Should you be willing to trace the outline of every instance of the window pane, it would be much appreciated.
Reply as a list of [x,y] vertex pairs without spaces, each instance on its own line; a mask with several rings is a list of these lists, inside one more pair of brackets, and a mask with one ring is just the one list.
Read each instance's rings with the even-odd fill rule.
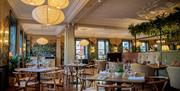
[[105,51],[104,50],[100,50],[98,51],[99,59],[103,59],[103,58],[105,55]]
[[80,49],[80,41],[76,41],[76,49]]
[[125,51],[130,49],[129,46],[129,42],[128,41],[124,41],[122,42],[123,48],[123,52],[125,52]]
[[106,55],[109,50],[109,42],[106,40],[101,40],[99,41],[98,42],[98,59],[105,59],[106,57]]
[[145,42],[142,42],[140,46],[140,51],[142,52],[146,52],[147,47]]
[[106,55],[109,51],[109,44],[107,40],[106,43]]
[[87,59],[88,57],[88,46],[80,46],[80,41],[78,40],[76,40],[76,49],[75,47],[76,51],[76,59]]
[[14,56],[16,53],[16,27],[17,26],[13,25],[11,26],[10,27],[10,51]]
[[22,48],[23,44],[22,45],[23,41],[23,32],[21,30],[20,34],[19,47],[20,48]]
[[98,49],[104,49],[105,47],[104,48],[105,44],[104,46],[104,41],[99,41],[98,44]]

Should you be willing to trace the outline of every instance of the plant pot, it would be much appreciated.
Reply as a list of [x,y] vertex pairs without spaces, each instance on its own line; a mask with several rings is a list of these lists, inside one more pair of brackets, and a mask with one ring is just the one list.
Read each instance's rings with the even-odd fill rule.
[[115,75],[119,77],[122,77],[123,73],[124,72],[115,72]]

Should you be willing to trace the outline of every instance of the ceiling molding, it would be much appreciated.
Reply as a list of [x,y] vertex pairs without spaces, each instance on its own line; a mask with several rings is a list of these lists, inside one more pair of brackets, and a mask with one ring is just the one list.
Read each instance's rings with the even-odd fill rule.
[[77,23],[80,24],[85,24],[90,25],[101,26],[105,26],[117,28],[129,28],[127,27],[131,24],[135,24],[139,23],[146,22],[145,20],[141,20],[128,18],[119,19],[115,18],[85,18],[87,19],[83,19]]
[[101,28],[114,29],[126,29],[128,28],[124,28],[119,26],[110,26],[100,25],[90,24],[80,23],[76,23],[78,27],[86,27],[97,28]]
[[14,0],[8,0],[8,2],[13,10],[15,14],[18,18],[22,17],[22,13],[21,15],[20,10],[18,7],[15,7],[18,5],[16,1]]
[[67,16],[65,17],[67,17],[65,21],[64,22],[68,23],[72,22],[72,21],[74,18],[81,10],[89,1],[90,0],[74,0],[73,4],[71,6],[67,12],[66,13]]
[[102,27],[96,26],[98,27],[94,26],[93,27],[87,26],[79,26],[75,31],[75,37],[85,37],[83,38],[90,37],[105,38],[122,38],[120,39],[124,38],[129,39],[135,38],[129,33],[128,29],[123,29],[119,28],[121,29],[107,28]]
[[22,23],[21,25],[26,33],[28,34],[39,35],[56,35],[60,34],[63,30],[65,26],[65,25],[51,26],[47,26],[40,24],[25,23]]
[[77,15],[73,21],[76,22],[77,22],[82,18],[86,16],[93,11],[99,7],[97,6],[99,6],[106,0],[101,0],[100,2],[97,0],[90,0],[84,7]]
[[57,27],[56,29],[56,33],[57,37],[60,33],[63,33],[61,32],[65,29],[65,25],[61,25],[63,26],[59,26],[62,28]]
[[[24,23],[28,23],[37,24],[41,24],[33,19],[19,19],[18,17],[18,22],[22,23],[20,24]],[[63,22],[61,23],[53,26],[65,25],[68,23]]]
[[28,23],[37,24],[41,24],[36,21],[31,19],[22,19],[18,18],[18,22],[22,23],[20,24],[24,23]]
[[126,39],[131,40],[135,38],[132,37],[125,37],[127,38],[121,37],[106,37],[98,36],[96,37],[92,36],[94,37],[90,36],[75,36],[75,38],[96,38],[103,39],[114,38],[118,38],[122,40],[128,40]]

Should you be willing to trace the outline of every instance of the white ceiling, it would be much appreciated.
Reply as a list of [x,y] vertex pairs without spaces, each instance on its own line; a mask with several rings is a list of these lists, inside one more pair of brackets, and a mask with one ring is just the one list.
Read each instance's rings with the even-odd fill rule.
[[[33,21],[32,14],[32,10],[36,7],[34,6],[27,5],[23,3],[19,0],[8,0],[9,3],[15,13],[15,14],[23,28],[23,30],[29,34],[42,35],[58,35],[64,28],[65,24],[70,23],[72,20],[76,15],[84,6],[89,0],[69,0],[70,4],[69,4],[68,8],[67,8],[63,10],[65,14],[65,21],[61,24],[55,26],[51,26],[47,27],[42,25],[38,23],[34,20]],[[47,3],[46,1],[45,5]]]
[[47,26],[39,24],[34,24],[26,23],[22,23],[22,26],[24,30],[27,34],[38,35],[56,35],[60,33],[64,27],[65,26],[58,25],[60,26]]
[[[79,26],[81,28],[78,28],[76,33],[77,37],[110,37],[115,38],[113,37],[120,38],[133,38],[130,34],[128,28],[129,25],[131,24],[135,24],[148,21],[143,17],[140,17],[140,15],[148,15],[150,11],[160,10],[164,8],[168,8],[177,4],[180,0],[179,1],[177,0],[103,0],[105,1],[100,4],[102,5],[97,6],[93,11],[89,12],[82,17],[78,22],[80,24],[87,25],[104,26],[108,26],[113,28],[111,29],[104,29],[106,28],[99,29],[102,27],[96,28],[91,28],[87,27]],[[171,1],[176,1],[174,2],[169,2]],[[118,27],[118,29],[115,28]]]
[[[103,2],[98,2],[98,0],[68,0],[71,2],[70,3],[69,7],[64,10],[66,18],[64,22],[62,24],[55,26],[49,26],[49,27],[39,24],[32,19],[31,13],[32,11],[35,7],[23,4],[20,0],[8,0],[8,1],[13,9],[21,24],[25,32],[29,34],[42,35],[58,35],[63,29],[65,25],[65,24],[69,23],[73,20],[79,20],[74,22],[79,25],[75,32],[76,37],[89,37],[110,38],[133,38],[130,34],[127,28],[131,24],[135,24],[140,23],[146,21],[144,17],[144,15],[149,15],[149,12],[160,10],[164,8],[168,8],[177,4],[180,2],[180,0],[100,0]],[[95,2],[91,5],[87,5],[89,1],[93,1]],[[82,11],[87,8],[91,8],[88,12],[88,10]],[[79,13],[82,17],[78,18],[79,14],[78,16]],[[98,5],[93,5],[93,4],[97,4]]]
[[92,27],[80,26],[82,27],[78,27],[75,33],[75,36],[80,37],[90,37],[105,38],[122,38],[131,39],[133,38],[129,32],[128,33],[127,29],[114,29],[106,28],[96,27]]

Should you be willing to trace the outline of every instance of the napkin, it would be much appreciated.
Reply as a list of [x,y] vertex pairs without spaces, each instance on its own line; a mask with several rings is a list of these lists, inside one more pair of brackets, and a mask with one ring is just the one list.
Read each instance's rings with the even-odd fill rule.
[[106,79],[109,77],[107,76],[98,76],[98,79],[103,79],[101,80]]
[[110,72],[105,71],[101,71],[99,74],[103,76],[107,76],[109,73]]
[[132,76],[128,77],[128,80],[144,80],[144,77],[139,77]]

